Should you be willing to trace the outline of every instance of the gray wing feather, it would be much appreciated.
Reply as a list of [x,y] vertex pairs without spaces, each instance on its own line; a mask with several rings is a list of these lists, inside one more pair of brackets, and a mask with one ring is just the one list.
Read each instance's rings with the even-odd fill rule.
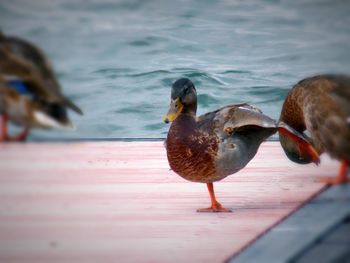
[[211,134],[214,132],[220,132],[227,128],[232,128],[230,129],[236,130],[243,127],[250,126],[255,126],[265,128],[277,128],[277,124],[276,121],[265,115],[257,108],[247,104],[238,104],[236,105],[229,105],[212,112],[199,116],[197,120],[198,126],[199,129],[208,133]]

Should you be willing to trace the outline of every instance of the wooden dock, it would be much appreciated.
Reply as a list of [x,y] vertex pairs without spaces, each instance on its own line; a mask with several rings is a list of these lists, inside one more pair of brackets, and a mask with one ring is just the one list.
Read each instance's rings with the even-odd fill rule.
[[278,142],[267,142],[262,145],[256,157],[242,171],[215,184],[217,198],[225,206],[232,209],[234,213],[197,213],[196,208],[209,206],[209,196],[205,185],[187,182],[169,170],[163,142],[84,142],[5,144],[0,144],[0,262],[183,262],[223,262],[245,248],[260,236],[324,189],[324,185],[317,181],[322,176],[330,176],[337,174],[337,163],[323,156],[321,166],[292,164],[284,155]]
[[259,263],[308,263],[312,262],[323,263],[350,263],[350,184],[345,184],[329,187],[319,195],[269,231],[240,253],[233,256],[227,263],[241,263],[256,262],[257,257]]

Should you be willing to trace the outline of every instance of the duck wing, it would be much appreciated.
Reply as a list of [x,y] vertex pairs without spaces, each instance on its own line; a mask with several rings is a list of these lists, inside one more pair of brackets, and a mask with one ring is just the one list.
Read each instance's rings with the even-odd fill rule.
[[[0,38],[0,45],[11,55],[8,55],[8,64],[12,64],[14,69],[11,73],[24,81],[28,83],[29,89],[44,100],[51,103],[65,105],[81,115],[82,113],[81,109],[77,106],[69,99],[62,94],[61,88],[56,78],[51,64],[42,51],[30,43],[22,39],[14,37],[4,37],[3,34]],[[26,69],[30,76],[22,74],[24,69]]]
[[198,129],[206,133],[211,134],[215,134],[220,137],[226,134],[230,135],[237,132],[249,134],[257,130],[271,130],[271,129],[276,131],[277,127],[276,121],[267,116],[263,114],[261,110],[255,107],[245,103],[241,104],[230,105],[223,107],[217,110],[198,117],[197,122]]
[[0,71],[2,76],[2,80],[8,82],[17,80],[24,82],[32,94],[49,99],[53,99],[55,98],[50,98],[50,94],[44,86],[41,79],[36,70],[32,65],[20,57],[12,53],[11,50],[4,46],[0,44]]
[[331,93],[331,95],[336,102],[336,103],[339,107],[344,115],[346,116],[348,125],[350,126],[350,76],[340,75],[335,78],[336,80],[335,82],[336,84],[333,89]]
[[264,140],[277,131],[277,122],[263,114],[259,109],[247,104],[238,104],[236,105],[229,105],[214,111],[198,117],[197,122],[197,128],[202,134],[206,134],[217,140],[217,151],[215,157],[215,166],[218,174],[222,177],[232,174],[245,167],[250,160],[254,157],[260,145]]
[[304,106],[304,116],[306,125],[315,140],[320,143],[331,156],[340,159],[350,160],[350,77],[338,75],[321,76],[304,88],[305,99]]

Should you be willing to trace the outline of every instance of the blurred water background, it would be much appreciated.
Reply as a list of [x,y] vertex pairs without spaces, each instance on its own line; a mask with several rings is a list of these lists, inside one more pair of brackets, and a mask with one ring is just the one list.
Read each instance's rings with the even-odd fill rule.
[[246,1],[227,0],[223,1],[206,0],[188,1],[137,0],[57,0],[53,1],[37,0],[0,0],[0,27],[5,34],[15,35],[28,39],[42,48],[51,59],[65,93],[83,109],[85,115],[81,117],[71,112],[70,116],[78,128],[74,131],[46,131],[34,130],[31,134],[31,139],[90,138],[165,138],[169,126],[162,123],[162,117],[169,105],[170,86],[177,78],[188,77],[195,83],[199,97],[199,115],[227,104],[248,102],[262,109],[265,114],[278,118],[282,103],[290,87],[304,77],[326,72],[339,73],[350,73],[350,1],[344,0],[264,1],[260,0]]

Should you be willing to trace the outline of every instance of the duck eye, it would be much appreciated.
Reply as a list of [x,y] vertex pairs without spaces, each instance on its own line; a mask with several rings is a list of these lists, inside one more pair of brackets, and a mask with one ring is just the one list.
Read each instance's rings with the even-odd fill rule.
[[181,103],[180,101],[176,101],[175,106],[176,110],[177,109],[180,107]]
[[186,87],[184,91],[184,93],[185,95],[190,93],[190,88],[188,87]]

